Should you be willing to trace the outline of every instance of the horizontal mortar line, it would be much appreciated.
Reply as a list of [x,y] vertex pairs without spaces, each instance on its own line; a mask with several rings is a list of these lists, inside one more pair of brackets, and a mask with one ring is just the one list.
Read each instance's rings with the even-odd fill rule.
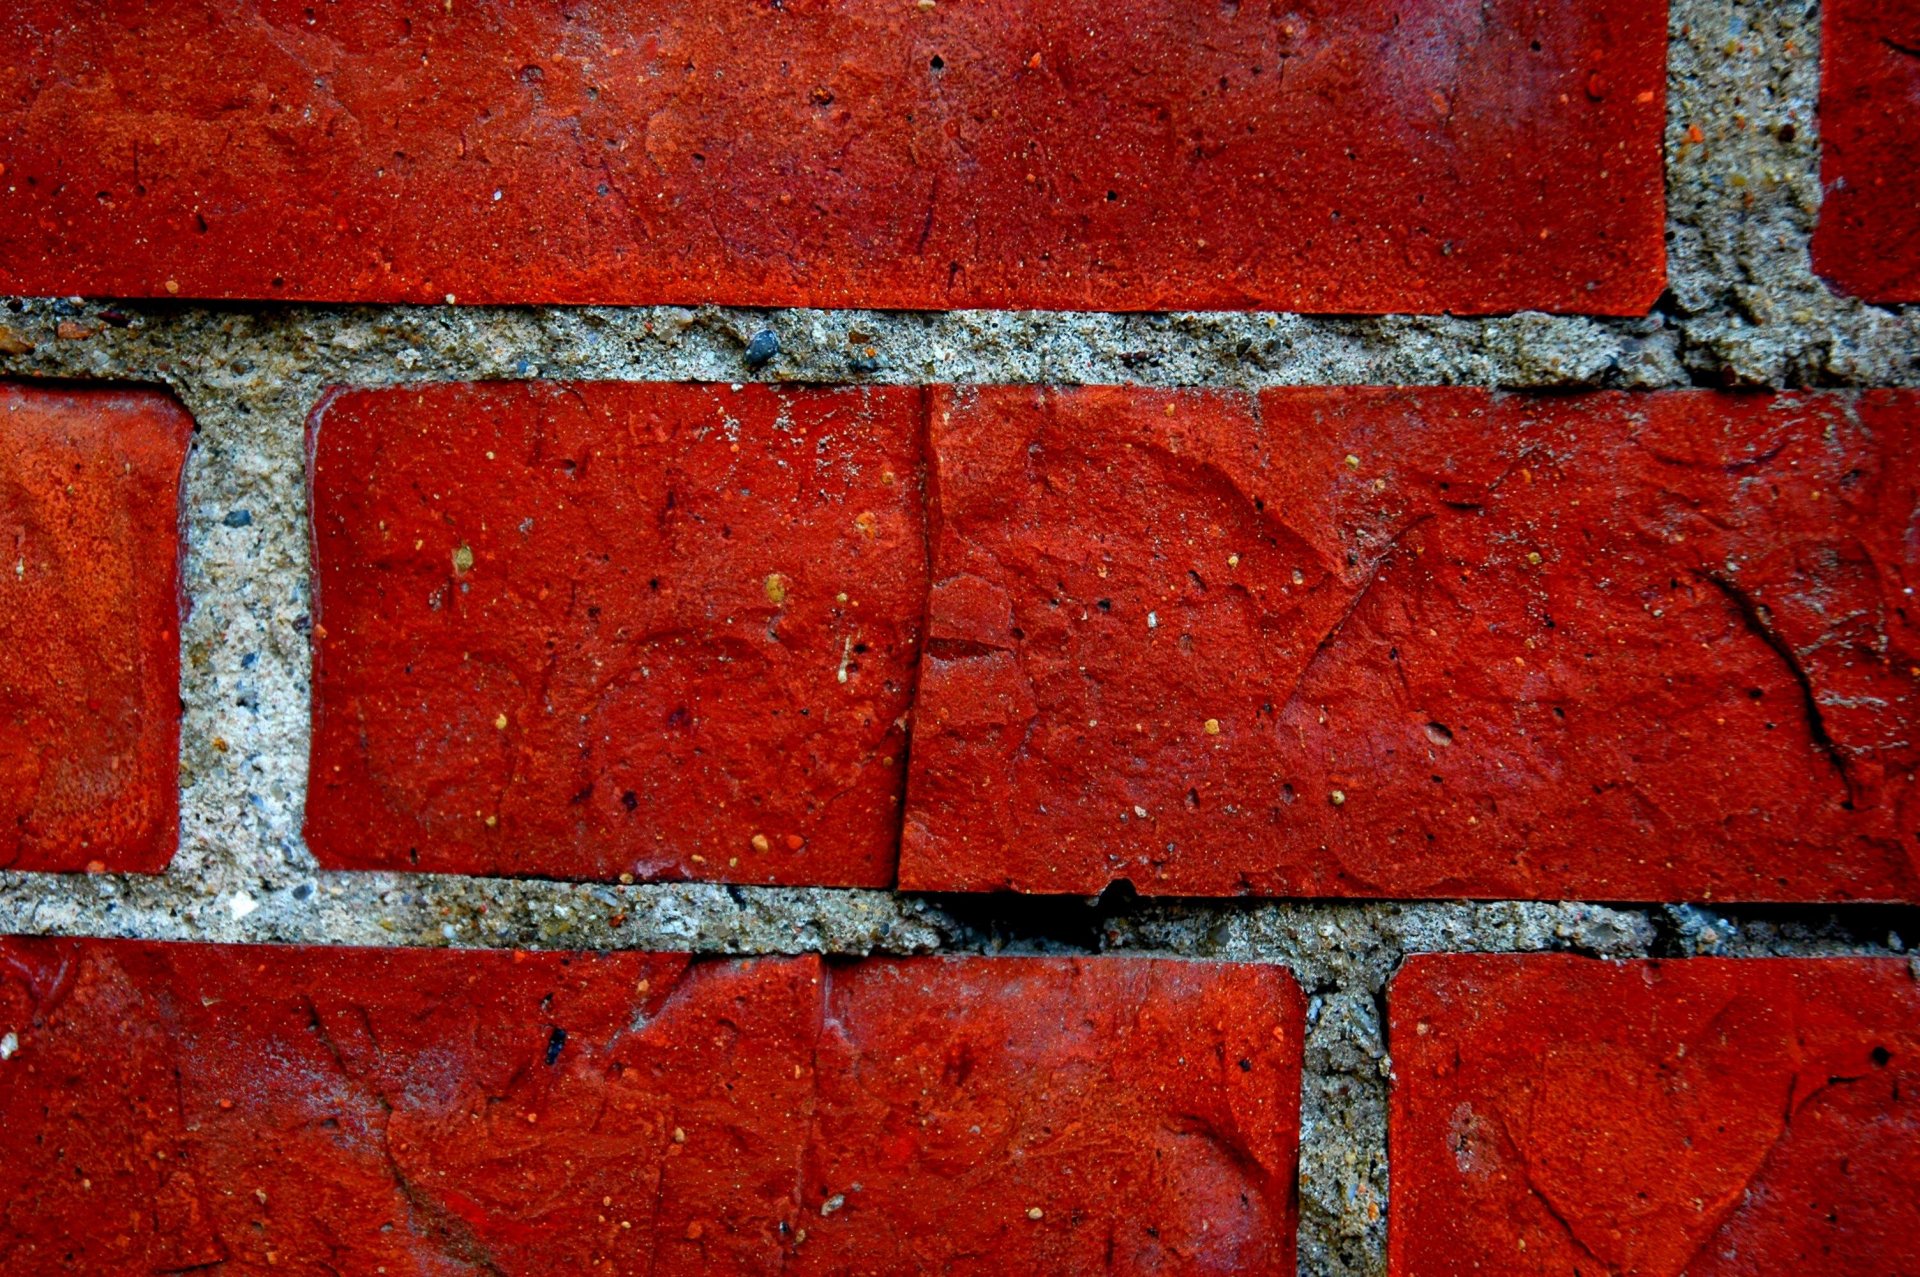
[[[1155,909],[1213,908],[1229,911],[1278,906],[1306,909],[1387,906],[1498,909],[1529,905],[1633,911],[1688,907],[1727,912],[1793,909],[1824,911],[1910,909],[1920,916],[1920,901],[1897,899],[1720,898],[1693,896],[1669,899],[1567,896],[1227,895],[1130,894],[1123,904],[1108,904],[1106,893],[991,891],[936,891],[806,884],[762,884],[702,878],[670,878],[623,882],[599,879],[409,872],[380,869],[330,869],[289,866],[272,881],[257,882],[262,890],[285,890],[305,883],[319,889],[350,886],[381,891],[446,892],[468,889],[530,893],[608,892],[633,898],[661,892],[708,891],[769,901],[833,897],[937,904],[943,901],[998,902],[1052,902],[1118,913]],[[145,893],[176,895],[190,879],[177,865],[157,874],[0,869],[0,890],[86,883]]]
[[[564,304],[472,305],[246,302],[184,302],[113,298],[0,297],[0,303],[22,303],[28,310],[0,315],[11,327],[120,312],[85,338],[49,338],[52,348],[86,350],[95,339],[243,323],[255,330],[219,334],[233,344],[310,339],[315,334],[294,330],[296,325],[387,326],[382,338],[424,334],[467,319],[519,325],[521,331],[554,324],[585,325],[587,332],[562,334],[569,341],[606,332],[603,325],[665,342],[687,332],[737,341],[780,323],[838,328],[878,326],[897,335],[908,328],[928,337],[967,333],[984,323],[1066,331],[1097,328],[1197,342],[1226,329],[1284,330],[1306,328],[1373,340],[1446,331],[1462,336],[1519,325],[1534,329],[1560,327],[1626,333],[1667,319],[1659,310],[1638,317],[1526,311],[1481,315],[1434,313],[1334,314],[1259,310],[1061,311],[1020,309],[892,310],[865,309],[626,306]],[[341,353],[315,352],[314,360],[349,359],[361,352],[349,349]],[[646,325],[658,321],[674,336],[646,333]],[[998,345],[1008,334],[998,329],[980,336]],[[1127,356],[1134,362],[1153,362],[1151,352]],[[1825,332],[1824,325],[1798,324],[1801,331]],[[1208,327],[1213,333],[1184,331]]]
[[[273,388],[285,391],[288,377],[377,387],[463,380],[661,380],[785,384],[1110,384],[1243,390],[1296,385],[1469,385],[1517,389],[1623,388],[1651,392],[1696,384],[1678,356],[1689,328],[1728,319],[1731,312],[1712,312],[1677,321],[1548,315],[1335,317],[1255,312],[1197,312],[1130,315],[1095,312],[884,312],[703,310],[666,337],[645,332],[659,308],[307,308],[185,311],[73,342],[50,338],[29,354],[0,358],[0,375],[36,375],[87,380],[129,379],[195,387],[202,397],[250,399],[233,365],[275,358],[289,365]],[[829,340],[790,349],[764,369],[744,364],[745,340],[763,326],[777,331],[876,328],[871,344],[885,351],[878,367],[853,367],[846,348]],[[1766,331],[1796,348],[1851,342],[1860,316],[1852,311],[1830,324],[1779,324]],[[1828,376],[1819,384],[1839,389],[1920,384],[1920,364],[1882,375]],[[1920,308],[1880,312],[1876,322],[1920,328]],[[337,339],[362,327],[383,329],[375,337],[343,347]],[[183,359],[181,348],[203,343],[218,345],[218,355]],[[264,325],[246,334],[218,331],[235,318]],[[467,347],[489,342],[511,353],[477,353]],[[1138,339],[1147,350],[1111,350]],[[506,334],[468,331],[503,324]],[[625,340],[638,349],[607,350]]]
[[[947,919],[949,907],[966,907],[972,928],[1004,922],[1031,929],[1035,909],[1058,905],[1063,923],[1083,927],[1101,919],[1151,918],[1161,914],[1222,919],[1255,914],[1345,915],[1361,909],[1378,914],[1447,910],[1472,920],[1501,917],[1527,906],[1632,918],[1670,909],[1702,909],[1737,926],[1743,919],[1820,921],[1877,916],[1920,924],[1920,905],[1899,901],[1842,901],[1718,902],[1698,899],[1626,902],[1590,899],[1302,897],[1140,897],[1111,908],[1085,896],[898,892],[884,889],[753,885],[691,881],[621,884],[565,880],[321,871],[276,885],[245,883],[271,896],[285,896],[300,884],[312,887],[311,922],[317,926],[344,910],[374,909],[392,915],[442,916],[435,909],[471,893],[500,905],[565,902],[585,906],[580,897],[592,897],[606,910],[625,913],[668,905],[682,911],[682,928],[735,920],[762,910],[795,923],[817,923],[826,911],[863,906],[874,910],[877,922],[896,915],[936,921]],[[120,914],[143,914],[178,905],[219,906],[238,892],[192,890],[168,877],[121,874],[74,875],[0,870],[0,892],[31,892],[52,885],[93,884]],[[117,930],[56,922],[43,929],[28,918],[26,933],[114,936]],[[445,947],[442,941],[393,935],[379,942],[383,947]],[[280,916],[263,929],[305,929],[300,918]],[[588,936],[586,948],[620,947],[616,937]],[[0,920],[16,910],[17,904],[0,896]],[[237,918],[220,930],[245,932],[252,926]],[[182,930],[207,930],[205,923],[177,919]],[[1490,951],[1531,951],[1521,947],[1495,945]],[[397,893],[414,897],[396,903],[383,898]]]
[[[1631,899],[1575,896],[1219,895],[1138,894],[1129,896],[1124,906],[1103,904],[1103,893],[991,891],[921,891],[892,888],[796,884],[763,884],[696,878],[620,882],[591,878],[516,877],[457,873],[415,873],[376,869],[289,869],[273,884],[259,883],[263,890],[280,890],[299,885],[372,887],[382,892],[476,889],[535,893],[601,891],[637,897],[650,893],[706,890],[769,900],[823,896],[936,903],[947,900],[1056,903],[1102,908],[1114,912],[1158,908],[1216,908],[1231,910],[1262,907],[1335,908],[1370,906],[1505,908],[1520,905],[1599,908],[1624,911],[1690,907],[1721,911],[1798,909],[1833,910],[1913,909],[1920,915],[1920,900],[1859,898],[1840,900],[1715,898],[1701,895],[1670,899]],[[174,894],[186,879],[178,868],[156,874],[68,872],[0,869],[0,890],[60,884],[93,883],[120,889]]]
[[[83,304],[77,313],[119,310],[129,324],[74,341],[48,336],[30,354],[0,358],[0,370],[88,378],[131,376],[173,382],[243,378],[229,371],[240,356],[273,353],[293,363],[296,374],[375,385],[482,377],[516,379],[660,378],[778,382],[811,381],[864,384],[1079,382],[1091,374],[1122,384],[1248,387],[1269,384],[1422,384],[1421,369],[1451,358],[1476,367],[1430,377],[1431,384],[1582,384],[1602,379],[1631,344],[1672,328],[1659,318],[1621,319],[1526,312],[1502,316],[1329,316],[1266,312],[841,311],[574,307],[314,307],[286,304],[213,308],[104,299]],[[763,369],[749,369],[743,361],[746,340],[763,327],[802,341]],[[1578,344],[1579,367],[1559,367],[1536,347],[1561,341]],[[217,342],[217,357],[182,363],[177,345]],[[61,315],[35,315],[27,322],[0,313],[0,321],[49,327]],[[868,345],[881,352],[874,367],[849,364]],[[377,333],[345,347],[338,339],[365,327]],[[30,299],[34,308],[71,309],[62,299]],[[1688,384],[1677,366],[1657,384]],[[475,342],[510,348],[502,353],[472,351]],[[1330,344],[1330,349],[1300,351],[1298,341]],[[870,338],[849,350],[849,329]],[[1287,350],[1266,352],[1262,340],[1284,342]],[[636,349],[609,351],[607,345],[632,340]],[[1163,365],[1216,364],[1199,372]],[[390,367],[403,357],[428,367]],[[1138,340],[1143,349],[1109,349]]]
[[[627,952],[689,953],[712,960],[815,955],[832,959],[970,957],[1144,958],[1286,967],[1303,980],[1325,962],[1326,958],[1267,949],[1216,953],[1147,945],[1082,950],[1047,938],[1021,941],[972,940],[934,945],[890,947],[882,942],[858,947],[799,943],[725,946],[680,938],[579,941],[550,937],[512,936],[436,942],[379,941],[282,930],[272,935],[236,936],[178,933],[132,922],[122,929],[48,925],[29,929],[0,927],[0,936],[86,940],[135,940],[200,945],[424,951],[622,953]],[[1603,961],[1689,961],[1698,958],[1759,962],[1775,958],[1903,958],[1920,966],[1912,950],[1893,950],[1882,944],[1775,938],[1683,956],[1659,955],[1647,947],[1597,954],[1576,944],[1532,945],[1497,940],[1450,947],[1406,946],[1379,976],[1329,977],[1313,981],[1315,992],[1376,992],[1383,989],[1404,957],[1429,953],[1528,956],[1572,953]]]

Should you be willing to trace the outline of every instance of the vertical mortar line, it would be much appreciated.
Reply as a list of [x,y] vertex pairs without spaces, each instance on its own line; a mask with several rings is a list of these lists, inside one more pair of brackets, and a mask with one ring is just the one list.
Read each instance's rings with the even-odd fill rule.
[[303,362],[255,395],[218,384],[211,368],[173,379],[174,389],[196,421],[195,447],[190,455],[184,503],[189,542],[186,582],[194,607],[182,629],[182,842],[166,881],[222,894],[222,906],[209,909],[213,930],[230,933],[256,892],[284,889],[313,870],[300,835],[311,700],[308,595],[310,554],[304,444],[306,412],[318,398],[321,378]]
[[[1377,992],[1377,979],[1354,981],[1328,972],[1313,984],[1303,1058],[1300,1145],[1301,1192],[1299,1267],[1302,1277],[1369,1277],[1382,1270],[1387,1189],[1385,1150],[1385,1083],[1374,1064],[1385,1050],[1372,1011]],[[1304,978],[1320,964],[1296,955],[1288,964]]]

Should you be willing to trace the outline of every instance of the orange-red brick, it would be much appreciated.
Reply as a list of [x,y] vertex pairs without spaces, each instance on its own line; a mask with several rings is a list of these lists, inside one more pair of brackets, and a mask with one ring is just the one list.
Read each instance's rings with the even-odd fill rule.
[[314,719],[306,831],[324,866],[562,877],[687,877],[726,881],[881,886],[892,883],[909,709],[927,579],[921,489],[922,392],[912,388],[788,389],[647,383],[504,383],[336,393],[314,412],[310,453],[315,552]]
[[538,0],[432,5],[179,2],[155,8],[17,0],[0,14],[0,292],[337,300],[1113,309],[1252,307],[1328,312],[1644,312],[1662,289],[1665,5],[1659,1],[1363,0],[1306,7],[1154,0],[913,4],[911,0],[560,7]]
[[1512,397],[1465,389],[1302,389],[1264,393],[986,388],[937,392],[930,420],[933,585],[915,726],[900,883],[912,889],[1095,892],[1122,878],[1144,893],[1651,899],[1911,899],[1920,888],[1920,621],[1909,593],[1919,581],[1920,397],[1908,392],[1764,397],[1693,392]]
[[10,1271],[167,1272],[224,1263],[240,1270],[387,1272],[808,1273],[1168,1271],[1276,1275],[1294,1272],[1293,1188],[1303,1000],[1280,968],[1143,960],[937,958],[826,964],[815,958],[695,962],[682,955],[296,949],[56,940],[0,940],[0,1147],[9,1181],[0,1257]]
[[178,840],[179,628],[182,617],[180,483],[193,423],[178,405],[162,393],[0,383],[0,869],[158,872],[168,864]]
[[1390,1262],[1392,1277],[1464,1277],[1468,1274],[1685,1273],[1698,1277],[1851,1277],[1909,1272],[1920,1211],[1920,986],[1905,959],[1719,960],[1607,963],[1568,956],[1429,955],[1410,959],[1388,991],[1392,1059]]

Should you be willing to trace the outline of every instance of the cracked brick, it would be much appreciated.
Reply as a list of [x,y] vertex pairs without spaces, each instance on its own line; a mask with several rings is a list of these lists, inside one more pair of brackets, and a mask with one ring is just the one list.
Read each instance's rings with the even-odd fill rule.
[[936,391],[930,426],[933,577],[900,871],[908,889],[1095,893],[1124,878],[1142,893],[1524,898],[1825,900],[1913,898],[1920,856],[1920,628],[1910,599],[1920,568],[1910,530],[1920,502],[1911,456],[1920,404],[1913,394],[1507,396],[1469,389],[1294,389],[1265,392],[983,388]]

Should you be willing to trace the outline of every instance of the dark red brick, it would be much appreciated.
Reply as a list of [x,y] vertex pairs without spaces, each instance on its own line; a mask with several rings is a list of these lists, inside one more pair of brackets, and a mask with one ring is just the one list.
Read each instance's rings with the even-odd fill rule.
[[887,886],[893,877],[905,734],[926,586],[920,463],[924,397],[918,389],[792,389],[637,383],[503,383],[334,394],[314,412],[311,449],[315,545],[314,721],[306,837],[323,866],[564,877],[688,877],[746,882]]
[[20,870],[158,872],[167,866],[178,840],[179,631],[184,605],[180,588],[180,489],[192,422],[164,393],[0,383],[0,676],[0,867]]
[[290,949],[57,940],[0,941],[0,1151],[10,1172],[0,1256],[10,1271],[148,1272],[227,1263],[242,1271],[797,1273],[989,1272],[1081,1273],[1110,1255],[1114,1271],[1292,1273],[1292,1187],[1303,1007],[1283,970],[1146,960],[923,959],[824,966],[815,958],[691,963],[685,956]]
[[1819,113],[1823,199],[1811,248],[1815,270],[1845,292],[1875,303],[1920,302],[1920,166],[1915,165],[1914,144],[1920,133],[1920,8],[1910,0],[1828,0],[1822,6],[1822,84]]
[[1709,1277],[1851,1277],[1912,1272],[1913,1239],[1920,1225],[1920,987],[1907,960],[1715,960],[1607,963],[1568,956],[1433,956],[1411,958],[1389,988],[1392,1055],[1390,1273],[1397,1277],[1479,1274],[1659,1273]]
[[1123,877],[1144,893],[1655,899],[1913,898],[1920,822],[1920,636],[1910,591],[1919,579],[1919,396],[1906,392],[1768,397],[1691,392],[1510,398],[1467,389],[1228,392],[993,389],[941,392],[931,410],[933,583],[900,877],[907,888],[1094,893]]
[[898,307],[1261,308],[1313,311],[1644,312],[1662,289],[1665,5],[1658,1],[1370,0],[1292,8],[1163,0],[1038,5],[869,0],[566,10],[532,0],[426,6],[184,2],[154,9],[22,0],[0,13],[0,164],[0,291],[386,301],[591,302]]

